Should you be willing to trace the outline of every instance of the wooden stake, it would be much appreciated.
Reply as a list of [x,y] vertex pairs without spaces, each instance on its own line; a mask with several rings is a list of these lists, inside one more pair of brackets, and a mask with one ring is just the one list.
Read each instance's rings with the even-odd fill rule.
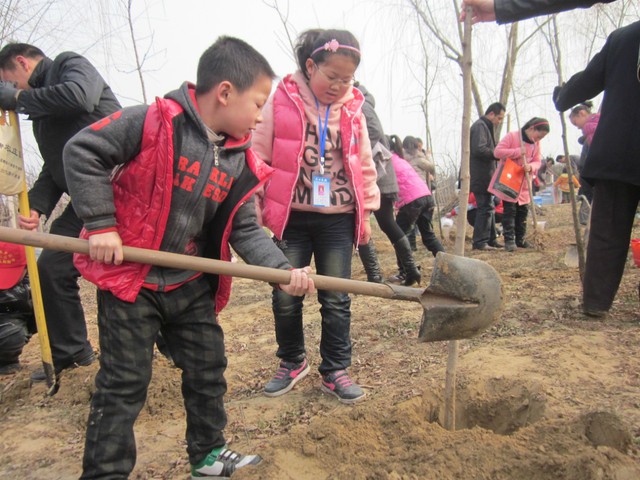
[[[466,230],[466,214],[470,184],[469,166],[470,150],[470,137],[472,94],[472,9],[468,6],[464,25],[462,65],[463,83],[463,111],[461,131],[461,150],[462,154],[461,165],[461,186],[459,194],[459,212],[456,238],[454,253],[458,255],[464,256],[464,245]],[[448,356],[446,373],[444,427],[449,430],[455,430],[456,375],[458,354],[458,340],[448,342]]]

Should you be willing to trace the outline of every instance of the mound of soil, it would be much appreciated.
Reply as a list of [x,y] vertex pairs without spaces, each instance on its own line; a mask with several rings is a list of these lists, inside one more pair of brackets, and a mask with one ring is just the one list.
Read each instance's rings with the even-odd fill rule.
[[[277,366],[269,285],[247,280],[235,280],[231,302],[219,317],[226,333],[229,390],[226,398],[229,421],[226,434],[232,449],[261,453],[265,460],[261,465],[236,472],[233,479],[349,479],[353,480],[474,479],[640,479],[640,310],[638,306],[639,269],[629,260],[618,296],[608,317],[598,321],[581,315],[579,270],[565,266],[563,259],[573,237],[569,204],[544,206],[542,221],[546,221],[541,250],[520,248],[516,253],[472,251],[466,238],[467,255],[490,263],[501,275],[505,303],[499,321],[478,337],[460,342],[456,384],[456,430],[443,429],[446,342],[423,343],[418,340],[422,307],[415,303],[354,295],[352,305],[353,364],[349,372],[368,391],[364,402],[347,407],[320,392],[320,376],[315,369],[288,394],[275,399],[264,397],[260,391]],[[34,337],[23,353],[24,369],[12,376],[0,376],[0,478],[70,480],[80,475],[85,427],[97,364],[64,372],[58,394],[46,398],[44,385],[31,385],[28,374],[40,365],[38,340]],[[147,402],[136,424],[138,460],[132,479],[188,479],[180,372],[158,353]],[[316,297],[305,301],[305,334],[311,365],[319,365],[320,314]],[[83,298],[91,337],[97,350],[95,291],[90,284],[82,284]],[[374,237],[386,275],[395,274],[395,256],[387,239],[374,227]],[[416,254],[427,282],[433,266],[433,258],[421,245]],[[353,259],[354,279],[366,279],[357,255]],[[443,243],[453,251],[453,237]]]

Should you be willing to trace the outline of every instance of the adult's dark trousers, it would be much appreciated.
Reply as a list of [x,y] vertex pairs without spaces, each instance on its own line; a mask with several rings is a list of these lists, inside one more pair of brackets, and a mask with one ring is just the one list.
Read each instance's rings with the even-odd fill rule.
[[[355,217],[353,213],[327,214],[312,212],[292,212],[284,232],[282,240],[277,243],[293,267],[300,268],[310,264],[313,256],[315,264],[317,274],[350,279],[355,227]],[[319,290],[317,296],[321,306],[322,328],[320,347],[321,362],[318,368],[321,374],[348,368],[351,364],[352,345],[350,336],[351,302],[349,295],[343,292]],[[304,296],[292,296],[280,290],[274,289],[272,300],[278,349],[276,355],[285,361],[300,362],[306,355],[303,327],[303,306]]]
[[526,235],[527,227],[526,225],[529,205],[527,204],[520,205],[516,202],[503,201],[504,211],[502,219],[503,231],[503,235],[505,242],[521,244],[524,240]]
[[583,280],[583,304],[586,309],[605,311],[610,309],[620,284],[626,263],[634,219],[640,196],[640,186],[617,181],[599,180],[594,183],[593,190],[593,198],[585,272]]
[[579,181],[581,185],[578,192],[578,195],[581,195],[585,196],[590,203],[593,201],[593,187],[581,177]]
[[143,288],[134,303],[125,302],[106,291],[98,291],[98,322],[101,351],[100,368],[96,376],[96,391],[92,398],[86,433],[82,479],[127,479],[133,468],[137,457],[133,426],[146,400],[148,386],[151,379],[154,343],[160,330],[169,347],[175,365],[182,370],[182,392],[186,413],[186,438],[190,464],[197,464],[213,450],[226,444],[222,431],[227,424],[223,400],[226,389],[224,374],[227,363],[224,351],[223,331],[217,323],[210,284],[203,275],[169,292],[156,292]]
[[415,224],[420,232],[423,244],[435,257],[437,253],[444,250],[444,248],[434,232],[432,222],[433,212],[435,207],[435,203],[431,195],[425,195],[405,205],[400,208],[396,217],[396,221],[399,226],[404,232],[408,233]]
[[[470,226],[473,227],[475,223],[476,213],[476,208],[467,211],[467,221]],[[494,212],[494,216],[496,225],[502,223],[502,213]],[[497,237],[497,227],[496,229],[496,239]]]
[[477,205],[473,232],[472,245],[475,248],[481,248],[496,241],[495,212],[495,205],[493,199],[493,195],[489,193],[480,193],[474,192]]
[[[73,254],[46,249],[41,252],[38,261],[38,267],[43,304],[53,360],[56,369],[63,369],[91,353],[92,347],[88,339],[87,330],[83,308],[81,302],[78,281],[80,274],[73,264]],[[70,202],[61,215],[51,223],[50,233],[70,237],[78,237],[83,226],[82,222],[77,216]]]

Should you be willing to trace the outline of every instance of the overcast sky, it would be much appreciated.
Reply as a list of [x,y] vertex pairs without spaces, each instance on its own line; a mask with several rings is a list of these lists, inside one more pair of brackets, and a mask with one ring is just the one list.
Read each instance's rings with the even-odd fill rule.
[[[425,137],[425,121],[420,105],[423,95],[424,61],[416,19],[405,1],[351,0],[279,0],[281,11],[287,14],[292,36],[308,28],[342,28],[351,30],[361,42],[362,62],[355,76],[377,97],[377,110],[387,133]],[[284,28],[275,10],[260,0],[215,1],[211,0],[134,0],[136,11],[135,26],[139,50],[148,53],[144,76],[148,95],[153,98],[176,88],[185,80],[194,81],[199,56],[220,35],[236,36],[252,44],[269,60],[277,74],[283,76],[296,70]],[[124,105],[131,105],[142,101],[126,20],[119,0],[101,0],[75,4],[74,10],[64,10],[65,1],[60,0],[62,6],[49,15],[60,15],[61,24],[56,33],[39,37],[38,44],[51,58],[65,49],[83,53],[98,67]],[[428,43],[429,75],[435,78],[429,106],[431,129],[436,161],[441,165],[458,159],[460,148],[461,100],[461,78],[458,66],[445,58],[437,44]],[[522,48],[514,85],[521,124],[533,116],[547,117],[552,123],[552,132],[542,143],[543,153],[554,156],[562,150],[558,115],[550,102],[550,94],[557,81],[547,45],[540,41]],[[481,23],[474,28],[474,70],[481,88],[485,107],[498,98],[507,27]],[[564,68],[566,78],[586,65],[585,41],[578,41],[580,30],[595,15],[594,11],[562,14],[563,34],[568,37]],[[454,40],[457,26],[449,0],[430,0],[443,30]],[[578,131],[569,124],[568,138],[572,152],[579,153]],[[522,22],[522,38],[536,26],[534,20]],[[511,129],[516,129],[515,106],[510,102]],[[605,41],[603,35],[592,43],[596,52]],[[33,140],[26,134],[24,142],[32,144]]]

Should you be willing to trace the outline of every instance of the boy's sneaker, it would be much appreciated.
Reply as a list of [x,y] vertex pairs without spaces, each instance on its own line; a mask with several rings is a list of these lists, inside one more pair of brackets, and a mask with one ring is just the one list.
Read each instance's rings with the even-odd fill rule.
[[351,404],[357,402],[365,396],[364,392],[357,384],[353,383],[346,370],[338,370],[329,373],[323,376],[321,388],[323,392],[333,395],[338,398],[339,401],[346,404]]
[[284,394],[290,391],[294,386],[297,383],[309,373],[310,367],[305,357],[302,362],[298,363],[283,361],[281,361],[278,369],[274,376],[266,385],[264,389],[264,394],[269,397],[276,397]]
[[228,479],[236,470],[249,465],[258,465],[263,459],[257,455],[244,455],[226,448],[221,449],[215,449],[196,465],[191,465],[191,479],[208,478]]

